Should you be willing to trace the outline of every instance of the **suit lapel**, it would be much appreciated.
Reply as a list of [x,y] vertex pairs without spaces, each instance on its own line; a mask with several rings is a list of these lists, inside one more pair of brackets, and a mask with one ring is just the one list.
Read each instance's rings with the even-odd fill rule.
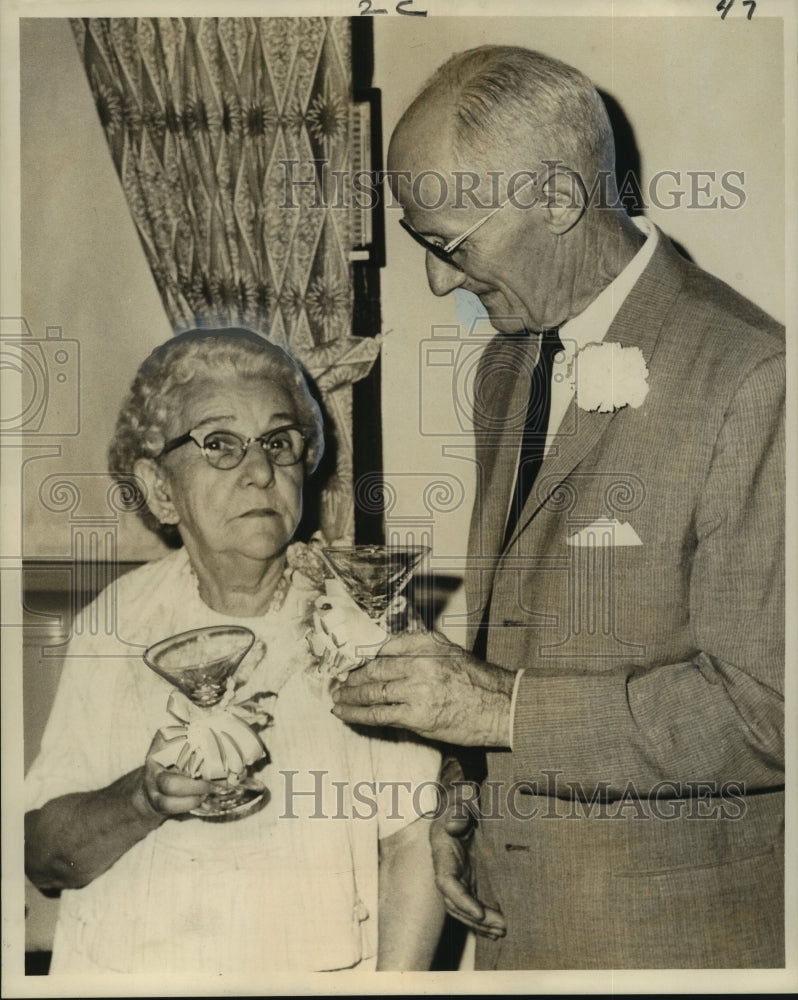
[[[604,339],[628,347],[639,346],[649,368],[649,386],[657,368],[653,363],[659,334],[666,317],[672,307],[684,279],[681,259],[665,236],[659,231],[659,241],[651,261],[622,305]],[[562,428],[573,428],[573,434],[563,434],[555,440],[555,446],[544,459],[532,491],[505,551],[513,545],[522,531],[527,528],[545,502],[565,479],[596,446],[611,425],[616,413],[597,413],[580,410],[573,399],[563,420]]]

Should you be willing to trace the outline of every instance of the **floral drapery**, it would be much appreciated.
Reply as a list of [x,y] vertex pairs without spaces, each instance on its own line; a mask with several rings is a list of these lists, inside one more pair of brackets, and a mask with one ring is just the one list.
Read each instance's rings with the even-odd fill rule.
[[113,160],[165,309],[175,332],[192,326],[247,326],[290,350],[316,379],[336,428],[338,468],[325,489],[321,513],[323,530],[332,539],[352,536],[351,383],[367,374],[380,347],[373,338],[352,338],[351,214],[340,194],[340,178],[351,176],[351,52],[348,18],[73,18],[73,31]]

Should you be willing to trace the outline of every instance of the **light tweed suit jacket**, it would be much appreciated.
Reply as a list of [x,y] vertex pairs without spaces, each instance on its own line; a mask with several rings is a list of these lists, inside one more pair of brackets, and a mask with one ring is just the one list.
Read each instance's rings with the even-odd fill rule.
[[[643,406],[610,414],[586,412],[571,404],[513,536],[502,551],[503,528],[529,385],[525,338],[497,334],[482,356],[475,427],[480,480],[471,527],[467,587],[472,636],[492,590],[487,660],[525,671],[518,688],[512,751],[490,751],[474,853],[479,895],[501,907],[509,925],[506,939],[478,942],[477,968],[781,967],[783,960],[783,828],[784,340],[782,327],[730,288],[682,258],[662,234],[653,258],[616,316],[605,340],[640,348],[648,364],[650,389]],[[567,541],[597,521],[602,527],[582,546]],[[628,545],[629,529],[629,524],[642,544]]]

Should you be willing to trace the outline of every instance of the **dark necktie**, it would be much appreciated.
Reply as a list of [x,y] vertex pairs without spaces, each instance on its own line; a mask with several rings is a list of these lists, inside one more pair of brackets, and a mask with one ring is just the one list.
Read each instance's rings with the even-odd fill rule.
[[507,545],[515,530],[540,468],[545,449],[551,402],[551,380],[554,355],[563,348],[558,335],[558,327],[542,332],[538,360],[532,373],[529,397],[523,432],[515,487],[504,536],[503,548]]
[[[531,377],[530,390],[521,444],[515,487],[501,548],[505,548],[514,532],[541,465],[545,448],[551,401],[551,378],[554,356],[562,347],[558,334],[558,327],[542,332],[538,359]],[[491,598],[488,597],[473,648],[474,655],[481,659],[487,659],[487,635]]]

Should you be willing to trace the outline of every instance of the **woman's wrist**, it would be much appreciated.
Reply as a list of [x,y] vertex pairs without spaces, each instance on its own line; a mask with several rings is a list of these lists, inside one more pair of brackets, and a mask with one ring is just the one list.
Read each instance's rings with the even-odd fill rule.
[[155,808],[147,792],[145,782],[145,770],[143,766],[128,774],[127,778],[131,779],[131,787],[129,791],[129,799],[137,818],[150,829],[156,829],[166,817]]

